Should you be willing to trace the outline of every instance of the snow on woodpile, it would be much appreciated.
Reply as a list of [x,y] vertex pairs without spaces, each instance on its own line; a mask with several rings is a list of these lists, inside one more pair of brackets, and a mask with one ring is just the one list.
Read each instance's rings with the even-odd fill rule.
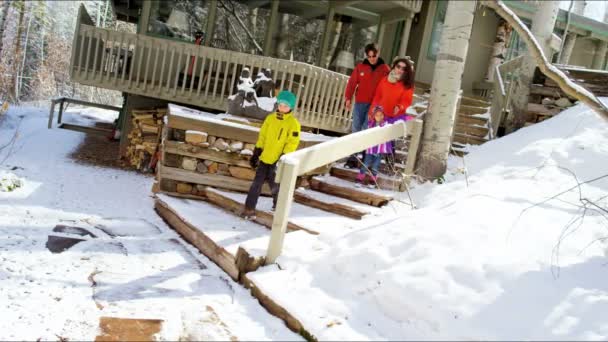
[[[386,208],[381,216],[372,218],[364,228],[344,227],[334,223],[315,227],[323,233],[316,237],[296,232],[287,235],[283,254],[276,265],[265,267],[248,276],[278,303],[286,308],[318,339],[390,339],[489,339],[506,340],[535,339],[608,340],[606,320],[608,313],[607,253],[608,221],[608,124],[585,106],[578,105],[550,119],[507,136],[472,148],[464,164],[461,158],[452,157],[444,184],[426,184],[415,188],[411,194],[419,209],[414,211]],[[468,183],[462,172],[466,164]]]

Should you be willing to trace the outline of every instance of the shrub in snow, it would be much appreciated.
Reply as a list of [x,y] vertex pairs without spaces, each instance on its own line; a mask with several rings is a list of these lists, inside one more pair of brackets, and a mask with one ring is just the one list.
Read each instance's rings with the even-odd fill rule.
[[23,186],[23,180],[14,175],[9,173],[10,174],[0,176],[0,191],[3,192],[9,192],[13,191],[18,188]]

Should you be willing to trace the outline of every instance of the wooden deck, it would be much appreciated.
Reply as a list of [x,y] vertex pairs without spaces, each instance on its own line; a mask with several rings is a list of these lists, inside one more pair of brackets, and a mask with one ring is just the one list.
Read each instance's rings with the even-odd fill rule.
[[[73,81],[87,85],[211,109],[225,111],[227,107],[227,97],[236,92],[236,83],[241,70],[247,66],[254,76],[263,68],[271,69],[274,80],[281,89],[293,91],[299,99],[295,109],[303,126],[343,133],[351,132],[351,112],[343,106],[343,96],[348,76],[304,63],[224,50],[138,34],[130,34],[96,27],[82,6],[78,16],[76,32],[73,43],[70,74]],[[187,73],[192,66],[191,74]]]

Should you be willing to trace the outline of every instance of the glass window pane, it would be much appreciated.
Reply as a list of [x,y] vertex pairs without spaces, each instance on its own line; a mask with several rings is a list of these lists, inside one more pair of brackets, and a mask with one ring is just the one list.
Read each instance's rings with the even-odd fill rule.
[[428,48],[427,53],[427,58],[435,61],[439,48],[440,40],[444,22],[447,10],[448,1],[436,1],[437,6],[436,11],[434,17],[433,25],[431,33],[431,37]]

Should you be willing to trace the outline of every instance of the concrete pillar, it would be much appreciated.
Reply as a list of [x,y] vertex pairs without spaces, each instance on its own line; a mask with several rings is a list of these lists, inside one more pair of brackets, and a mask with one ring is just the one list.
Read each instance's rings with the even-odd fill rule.
[[328,8],[328,12],[327,12],[324,31],[322,37],[321,46],[321,50],[318,56],[316,64],[317,66],[321,66],[322,63],[325,59],[327,53],[329,41],[329,37],[332,27],[334,20],[335,10],[334,6],[330,3]]
[[598,41],[592,64],[592,69],[601,70],[603,70],[607,52],[608,52],[608,42],[604,41]]
[[279,0],[272,0],[270,19],[267,27],[264,41],[264,45],[263,50],[264,56],[270,56],[272,52],[272,46],[275,28],[277,22],[278,16],[279,4],[280,4]]
[[564,45],[563,43],[563,49],[559,57],[558,63],[561,64],[568,64],[572,54],[577,38],[577,34],[573,32],[566,34]]
[[398,55],[401,56],[405,56],[407,51],[407,45],[408,45],[411,28],[413,17],[414,16],[412,12],[409,12],[409,15],[406,17],[400,44],[399,52]]
[[213,39],[215,26],[215,22],[217,9],[217,0],[211,0],[209,4],[209,8],[207,21],[206,26],[205,36],[203,40],[204,46],[210,46],[211,42]]

